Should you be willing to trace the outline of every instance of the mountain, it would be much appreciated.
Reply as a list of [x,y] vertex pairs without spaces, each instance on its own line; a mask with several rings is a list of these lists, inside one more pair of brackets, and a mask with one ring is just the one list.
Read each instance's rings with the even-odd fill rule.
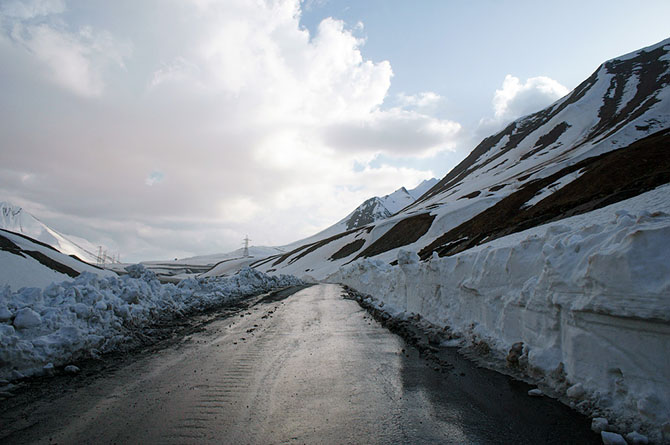
[[422,181],[417,187],[410,190],[403,187],[390,194],[380,197],[369,198],[341,220],[329,227],[316,234],[304,239],[298,240],[280,248],[282,251],[290,251],[298,247],[309,244],[319,240],[325,239],[337,234],[364,226],[379,221],[389,218],[415,201],[439,181],[435,178]]
[[[451,255],[503,236],[548,222],[591,211],[637,195],[670,181],[669,143],[670,139],[670,39],[653,46],[604,62],[592,75],[566,96],[544,109],[510,123],[501,131],[485,139],[458,165],[417,200],[395,214],[380,200],[369,200],[332,228],[306,240],[287,253],[256,262],[254,266],[265,272],[288,273],[320,279],[336,271],[341,266],[359,258],[375,258],[393,264],[400,248],[417,252],[424,261],[435,253],[440,256]],[[401,188],[392,201],[403,207]]]
[[390,194],[380,197],[375,197],[368,199],[342,220],[335,224],[347,230],[353,229],[388,218],[411,204],[415,201],[439,181],[435,178],[431,179],[422,181],[415,189],[407,190],[404,186]]
[[[93,273],[100,276],[117,276],[114,272],[105,270],[84,262],[78,258],[63,254],[51,246],[38,240],[33,239],[23,234],[0,229],[0,282],[3,286],[7,285],[13,290],[17,290],[23,287],[32,287],[45,288],[50,284],[72,279],[84,272]],[[26,218],[27,222],[31,222],[30,218]],[[0,296],[3,290],[0,286]]]
[[0,202],[0,229],[4,229],[10,231],[23,234],[48,245],[67,255],[73,255],[84,261],[94,264],[97,262],[97,248],[93,244],[86,240],[57,232],[20,207],[7,202]]

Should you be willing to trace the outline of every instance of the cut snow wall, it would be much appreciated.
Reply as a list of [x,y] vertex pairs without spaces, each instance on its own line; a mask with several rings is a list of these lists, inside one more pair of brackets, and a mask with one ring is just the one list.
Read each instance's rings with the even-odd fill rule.
[[[642,423],[659,427],[670,420],[670,242],[670,215],[661,211],[653,213],[641,210],[635,215],[621,209],[639,206],[634,198],[613,206],[506,237],[451,257],[439,258],[435,255],[429,262],[419,263],[416,253],[400,252],[396,267],[377,260],[358,261],[344,267],[328,280],[342,283],[382,300],[385,309],[396,314],[419,314],[435,325],[446,325],[472,342],[484,340],[503,358],[512,344],[521,341],[528,359],[527,373],[541,379],[563,395],[570,385],[581,383],[589,400],[595,403],[598,411],[630,426]],[[665,197],[670,190],[665,186],[642,196],[655,208],[670,206]]]

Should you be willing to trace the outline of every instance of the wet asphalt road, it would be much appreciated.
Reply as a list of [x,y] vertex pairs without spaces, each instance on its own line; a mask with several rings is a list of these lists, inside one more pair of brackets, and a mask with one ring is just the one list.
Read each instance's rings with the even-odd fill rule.
[[336,444],[355,443],[418,444],[423,443],[484,444],[599,443],[598,437],[589,431],[589,421],[549,398],[527,397],[528,386],[491,371],[477,367],[454,352],[445,352],[454,368],[445,373],[439,372],[399,337],[384,329],[353,301],[342,299],[342,289],[335,285],[317,285],[276,301],[263,300],[239,313],[208,323],[204,329],[153,353],[141,355],[110,371],[102,373],[73,388],[66,385],[54,394],[16,406],[0,415],[0,443],[109,443]]

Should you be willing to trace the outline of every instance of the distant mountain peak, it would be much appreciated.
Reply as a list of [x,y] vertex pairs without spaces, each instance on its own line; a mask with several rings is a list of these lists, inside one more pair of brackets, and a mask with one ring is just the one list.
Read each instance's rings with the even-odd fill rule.
[[392,193],[381,197],[374,197],[365,201],[341,222],[345,224],[346,230],[351,230],[360,227],[388,218],[397,213],[412,203],[438,182],[437,178],[433,178],[422,181],[415,189],[408,190],[403,186]]

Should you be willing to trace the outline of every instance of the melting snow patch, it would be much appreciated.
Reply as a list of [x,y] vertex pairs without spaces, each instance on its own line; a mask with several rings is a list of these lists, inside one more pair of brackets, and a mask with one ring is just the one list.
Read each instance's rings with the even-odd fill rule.
[[568,174],[564,176],[557,181],[542,189],[535,194],[532,198],[522,205],[522,208],[530,207],[536,204],[573,181],[580,177],[584,172],[583,170],[579,170]]
[[634,74],[626,81],[625,85],[624,90],[616,111],[618,113],[634,98],[637,92],[639,83],[639,74]]

